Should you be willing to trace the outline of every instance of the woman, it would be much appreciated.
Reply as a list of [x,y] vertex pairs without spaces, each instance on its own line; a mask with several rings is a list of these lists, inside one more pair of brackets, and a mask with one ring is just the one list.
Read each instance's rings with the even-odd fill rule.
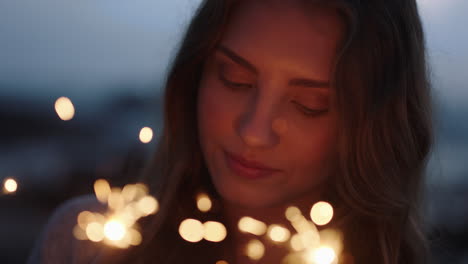
[[[78,246],[64,255],[90,255],[84,262],[109,263],[214,263],[222,258],[231,263],[250,263],[241,253],[246,238],[235,230],[240,217],[248,215],[266,222],[286,224],[283,211],[290,205],[298,206],[305,214],[313,203],[324,199],[335,207],[335,217],[330,225],[342,231],[345,257],[341,263],[428,263],[422,222],[419,216],[425,169],[432,144],[431,107],[430,88],[427,78],[423,32],[415,1],[303,0],[286,1],[272,0],[206,0],[200,6],[187,31],[167,78],[164,111],[164,130],[155,154],[145,172],[145,180],[162,204],[159,213],[141,221],[144,243],[127,251],[111,251],[93,246]],[[221,243],[202,242],[193,244],[180,238],[177,229],[184,218],[221,221],[227,225],[228,237]],[[194,199],[199,191],[208,192],[216,201],[211,213],[198,213]],[[280,263],[287,252],[273,245],[266,245],[265,256],[257,263]],[[57,222],[67,218],[64,214],[90,207],[90,203],[76,202],[64,207],[53,217]],[[57,231],[49,227],[44,241],[54,241],[48,235]]]

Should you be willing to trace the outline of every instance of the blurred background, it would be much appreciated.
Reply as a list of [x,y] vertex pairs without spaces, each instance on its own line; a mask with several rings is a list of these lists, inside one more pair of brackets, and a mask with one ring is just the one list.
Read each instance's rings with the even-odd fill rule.
[[[0,258],[3,263],[24,263],[34,242],[54,208],[64,201],[74,196],[92,192],[93,182],[99,178],[107,178],[113,186],[131,182],[151,153],[161,127],[161,86],[170,58],[175,52],[185,26],[200,0],[175,0],[167,1],[145,0],[82,0],[78,1],[48,0],[0,0],[0,181],[3,191],[0,195]],[[437,143],[429,165],[428,186],[428,218],[432,250],[436,263],[468,263],[468,103],[468,71],[468,33],[466,29],[468,0],[418,0],[427,38],[436,106]]]

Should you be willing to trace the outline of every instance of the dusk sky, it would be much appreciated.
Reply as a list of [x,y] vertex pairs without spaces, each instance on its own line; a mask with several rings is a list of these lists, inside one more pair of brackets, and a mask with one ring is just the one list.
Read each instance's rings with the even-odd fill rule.
[[[10,91],[8,87],[2,87],[0,94],[28,96],[40,96],[50,93],[86,97],[92,92],[93,96],[108,95],[112,92],[112,85],[119,82],[145,84],[160,79],[165,70],[170,56],[174,51],[182,31],[199,0],[173,0],[169,1],[151,0],[25,0],[0,0],[0,81],[25,83],[20,90]],[[466,71],[468,67],[468,30],[466,29],[468,4],[467,0],[418,0],[426,31],[430,56],[432,61],[434,82],[436,90],[442,98],[461,105],[468,99],[468,75]],[[30,84],[45,84],[46,90],[40,91],[34,90]],[[149,88],[135,88],[137,93],[146,94]]]

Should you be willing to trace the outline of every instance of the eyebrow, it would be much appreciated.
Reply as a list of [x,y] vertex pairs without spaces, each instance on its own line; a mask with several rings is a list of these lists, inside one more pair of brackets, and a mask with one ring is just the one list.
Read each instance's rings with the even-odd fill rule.
[[[217,50],[218,50],[228,57],[234,62],[252,72],[258,75],[258,70],[253,64],[230,49],[223,45],[218,45]],[[301,87],[318,88],[329,88],[330,84],[328,81],[318,80],[314,79],[300,78],[292,78],[288,83],[289,86]]]

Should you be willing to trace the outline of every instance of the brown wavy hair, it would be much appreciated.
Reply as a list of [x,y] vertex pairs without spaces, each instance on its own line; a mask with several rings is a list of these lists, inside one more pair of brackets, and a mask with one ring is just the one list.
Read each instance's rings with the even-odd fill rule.
[[[312,5],[320,5],[335,9],[347,24],[346,36],[340,48],[333,71],[331,83],[336,92],[336,103],[339,115],[339,149],[336,164],[337,174],[328,181],[327,197],[336,207],[344,237],[345,250],[353,256],[355,263],[427,263],[427,247],[421,215],[423,187],[427,164],[433,143],[431,91],[427,72],[424,35],[415,0],[329,0],[325,1],[309,0]],[[130,250],[123,262],[140,263],[215,263],[231,245],[228,238],[222,243],[203,242],[195,244],[188,243],[179,238],[177,228],[181,220],[188,217],[224,220],[219,210],[222,206],[220,199],[215,199],[216,203],[212,213],[200,215],[197,211],[194,199],[198,190],[204,190],[217,197],[204,162],[198,139],[196,109],[197,93],[204,63],[222,38],[232,10],[239,1],[231,0],[204,0],[191,21],[172,63],[165,82],[163,130],[155,151],[143,175],[151,190],[160,200],[160,209],[157,215],[144,219],[141,223],[145,243]]]

